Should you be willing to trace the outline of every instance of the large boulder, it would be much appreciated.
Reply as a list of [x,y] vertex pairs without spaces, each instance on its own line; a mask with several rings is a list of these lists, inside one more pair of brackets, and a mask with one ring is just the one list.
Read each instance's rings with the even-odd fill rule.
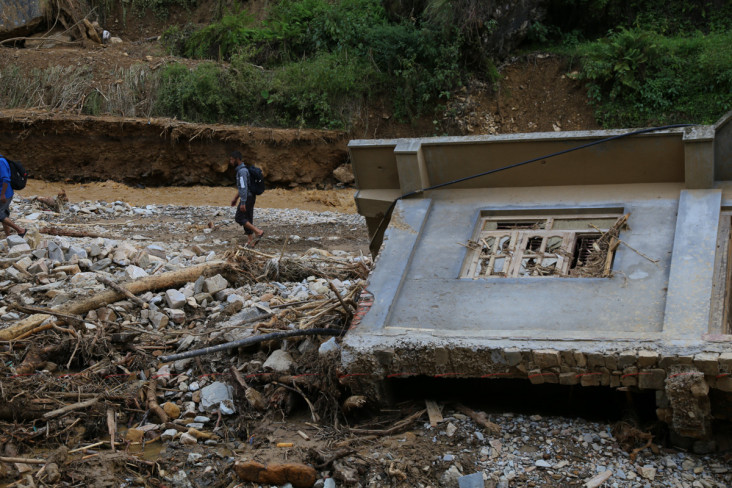
[[32,34],[43,21],[43,2],[40,0],[3,0],[2,8],[0,8],[0,40],[16,37],[26,37]]

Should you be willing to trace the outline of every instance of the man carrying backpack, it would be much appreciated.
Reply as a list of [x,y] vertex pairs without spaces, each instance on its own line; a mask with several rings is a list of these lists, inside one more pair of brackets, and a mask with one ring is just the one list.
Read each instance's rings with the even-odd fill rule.
[[0,155],[0,179],[1,183],[0,192],[0,220],[6,236],[10,236],[10,228],[14,229],[21,237],[25,236],[27,230],[18,226],[9,219],[10,211],[10,207],[14,194],[11,184],[11,171],[9,161]]
[[230,156],[229,163],[236,168],[236,178],[237,194],[230,204],[233,206],[237,205],[237,200],[239,203],[235,216],[235,222],[241,225],[244,229],[248,237],[246,247],[254,247],[264,235],[264,231],[253,225],[254,208],[257,192],[262,193],[255,186],[250,173],[251,164],[242,163],[242,154],[238,151],[233,151]]

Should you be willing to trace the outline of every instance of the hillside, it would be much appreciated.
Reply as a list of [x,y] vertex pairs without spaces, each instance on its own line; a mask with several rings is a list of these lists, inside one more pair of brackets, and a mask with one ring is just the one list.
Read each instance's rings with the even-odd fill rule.
[[[215,168],[232,148],[238,148],[264,168],[268,181],[276,186],[328,186],[338,182],[331,175],[333,170],[347,162],[347,141],[357,138],[391,138],[593,129],[598,128],[582,84],[565,76],[570,68],[562,59],[553,55],[535,53],[509,59],[499,67],[500,79],[494,86],[482,83],[472,83],[447,102],[441,116],[425,115],[410,122],[398,121],[388,100],[371,100],[347,132],[300,129],[277,129],[195,124],[163,119],[134,119],[109,116],[95,117],[80,114],[80,109],[70,111],[0,110],[0,146],[5,153],[26,162],[34,177],[48,180],[87,181],[112,179],[130,184],[147,186],[204,184],[211,185],[228,184],[228,177]],[[39,47],[27,41],[25,48],[10,47],[0,48],[0,65],[16,67],[22,74],[53,67],[71,69],[84,66],[89,72],[91,91],[121,84],[120,71],[141,65],[155,71],[175,61],[192,67],[202,62],[167,55],[156,39],[172,23],[205,22],[213,7],[204,2],[194,11],[181,10],[164,20],[154,15],[142,16],[120,12],[107,18],[106,30],[123,41],[118,44],[84,46],[61,43],[51,47]],[[267,2],[251,2],[250,8],[255,15],[261,15],[260,8]]]

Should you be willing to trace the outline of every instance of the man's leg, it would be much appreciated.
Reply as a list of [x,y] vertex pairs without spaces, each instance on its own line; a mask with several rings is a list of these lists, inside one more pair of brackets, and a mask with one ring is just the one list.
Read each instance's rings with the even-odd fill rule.
[[13,199],[12,196],[4,201],[0,202],[0,222],[2,222],[3,229],[7,237],[10,235],[10,228],[14,229],[19,235],[25,235],[26,230],[18,226],[9,219],[10,211],[10,205]]
[[254,216],[254,208],[256,201],[256,195],[249,195],[246,204],[246,212],[247,224],[245,224],[245,228],[248,235],[248,246],[253,247],[259,240],[264,235],[264,231],[258,228],[253,224]]
[[255,237],[260,238],[265,232],[255,226],[251,222],[247,222],[244,224],[244,228],[252,232],[247,233],[248,239],[247,245],[251,247],[255,240]]
[[3,229],[7,237],[10,235],[10,228],[14,229],[19,235],[25,235],[26,230],[20,227],[14,223],[7,217],[2,220]]

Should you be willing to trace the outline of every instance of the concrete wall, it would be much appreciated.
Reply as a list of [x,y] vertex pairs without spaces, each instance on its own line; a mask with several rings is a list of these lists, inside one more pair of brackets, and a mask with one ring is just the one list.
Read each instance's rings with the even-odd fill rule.
[[[519,134],[492,136],[448,137],[384,140],[355,140],[348,143],[358,190],[356,200],[359,212],[367,218],[371,235],[375,236],[379,222],[393,200],[411,192],[464,179],[448,186],[452,190],[483,188],[565,186],[648,183],[683,183],[687,189],[714,188],[715,181],[732,179],[732,111],[713,126],[697,126],[662,130],[627,136],[635,131],[625,130]],[[533,162],[497,172],[504,167],[528,161]],[[475,179],[472,175],[491,173]]]
[[[516,340],[543,343],[560,349],[577,340],[600,347],[603,340],[652,344],[656,347],[725,349],[730,336],[709,347],[708,336],[723,333],[718,305],[724,294],[720,292],[720,257],[728,252],[720,233],[722,203],[732,201],[732,185],[718,178],[732,172],[729,149],[732,136],[731,114],[714,126],[678,128],[617,139],[498,173],[427,191],[422,189],[625,133],[623,131],[381,141],[352,141],[349,146],[359,189],[356,199],[374,232],[386,208],[400,195],[415,191],[415,196],[397,201],[368,288],[374,299],[346,342],[368,348],[373,338],[393,337],[406,343],[429,343],[433,340],[470,341],[502,348]],[[468,251],[464,244],[473,237],[482,212],[541,214],[589,209],[629,214],[628,228],[622,231],[610,278],[460,278]]]

